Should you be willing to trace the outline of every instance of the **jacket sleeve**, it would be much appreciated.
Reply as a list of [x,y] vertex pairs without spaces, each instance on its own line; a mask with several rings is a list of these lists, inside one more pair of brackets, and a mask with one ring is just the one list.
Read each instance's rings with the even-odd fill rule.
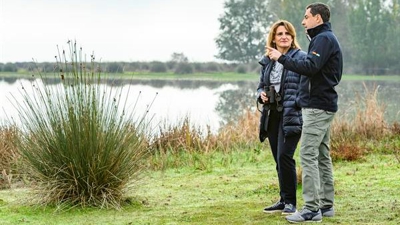
[[260,94],[263,90],[264,86],[266,86],[266,81],[264,81],[264,74],[268,64],[270,60],[267,57],[263,56],[259,63],[261,65],[260,74],[259,83],[257,89],[257,99],[262,103],[260,99]]
[[311,77],[315,74],[319,72],[329,59],[331,54],[332,48],[332,44],[328,37],[324,35],[319,35],[314,38],[310,44],[309,49],[308,55],[303,59],[297,59],[289,57],[283,54],[277,61],[283,64],[285,68],[306,76]]

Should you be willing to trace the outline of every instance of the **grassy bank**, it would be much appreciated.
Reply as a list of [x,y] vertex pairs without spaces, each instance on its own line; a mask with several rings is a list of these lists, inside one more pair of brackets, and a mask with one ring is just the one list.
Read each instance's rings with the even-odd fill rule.
[[[185,74],[163,73],[137,72],[130,72],[126,73],[115,73],[109,74],[109,78],[128,79],[177,79],[200,80],[205,80],[228,81],[257,81],[259,75],[256,73],[242,73],[226,72],[204,73]],[[373,81],[391,81],[400,82],[400,75],[381,75],[377,76],[371,75],[365,75],[343,74],[343,80]],[[10,73],[0,72],[0,78],[23,78],[27,79],[32,77],[32,75],[28,73],[24,72],[18,73]],[[50,77],[54,75],[49,74]]]
[[[168,169],[163,172],[159,171],[152,171],[145,174],[139,184],[128,190],[127,206],[120,211],[114,210],[103,210],[87,208],[77,208],[66,211],[56,211],[56,208],[48,207],[29,206],[30,189],[16,189],[0,191],[0,224],[138,224],[288,224],[280,214],[268,215],[262,212],[263,207],[277,200],[278,185],[272,156],[266,148],[256,151],[249,149],[243,149],[243,151],[226,154],[213,154],[208,161],[211,170],[195,170],[191,167],[184,167],[177,169]],[[372,154],[357,162],[335,162],[336,216],[332,218],[324,218],[324,224],[400,224],[400,203],[398,198],[400,194],[398,176],[400,169],[398,162],[390,155]],[[301,189],[299,185],[298,192],[299,206],[302,206]]]

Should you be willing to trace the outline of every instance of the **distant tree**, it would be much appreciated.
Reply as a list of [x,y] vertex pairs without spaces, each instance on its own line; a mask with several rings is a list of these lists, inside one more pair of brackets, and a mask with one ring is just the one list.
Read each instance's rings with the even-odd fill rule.
[[177,74],[192,74],[193,72],[193,68],[191,64],[186,62],[187,63],[183,62],[182,63],[178,63],[175,69],[174,73]]
[[187,63],[189,61],[187,57],[182,53],[178,53],[174,52],[171,56],[171,60],[172,62],[181,63]]
[[[305,29],[301,23],[304,17],[305,10],[306,6],[310,4],[310,0],[279,0],[272,4],[271,5],[271,9],[276,12],[280,19],[281,18],[287,20],[292,23],[296,30],[297,34],[297,39],[300,45],[303,50],[307,51],[309,44],[309,42],[305,34]],[[333,30],[335,34],[338,38],[341,45],[346,47],[342,49],[344,57],[347,59],[352,56],[351,51],[351,47],[349,33],[348,17],[347,16],[348,12],[347,8],[348,8],[351,0],[320,0],[318,1],[326,4],[330,6],[331,12],[331,17],[330,21],[332,24]]]
[[122,73],[123,71],[123,65],[120,63],[116,62],[112,62],[108,64],[106,68],[106,72],[111,73]]
[[237,66],[239,67],[236,68],[236,72],[240,74],[245,74],[247,71],[247,69],[245,65],[241,64]]
[[384,66],[388,57],[387,53],[392,46],[385,43],[388,32],[388,24],[391,24],[390,15],[387,8],[383,7],[386,0],[371,1],[367,0],[357,0],[353,7],[352,13],[349,15],[352,38],[353,49],[357,57],[354,59],[356,63],[362,67],[365,73],[370,74],[380,74],[384,73]]
[[162,73],[167,71],[167,67],[163,62],[157,61],[155,61],[150,63],[150,71],[153,72],[158,73]]
[[218,72],[220,71],[220,67],[218,63],[214,62],[207,62],[206,64],[205,62],[204,68],[205,72]]
[[385,61],[387,65],[391,69],[390,74],[400,74],[400,65],[398,62],[400,58],[400,43],[399,39],[400,35],[400,0],[391,0],[388,5],[389,13],[390,13],[389,18],[390,16],[389,23],[386,25],[389,27],[385,42],[389,47],[386,55],[387,59]]
[[220,23],[220,33],[215,41],[219,52],[215,57],[229,61],[244,62],[246,63],[257,59],[262,56],[265,50],[264,46],[266,42],[265,36],[272,22],[276,20],[277,16],[268,9],[268,0],[229,0],[224,3],[225,13],[218,19]]
[[15,64],[13,63],[7,63],[3,66],[2,71],[5,72],[17,72],[18,69],[17,68]]
[[55,71],[56,65],[55,63],[43,62],[45,63],[42,63],[40,67],[41,67],[41,71],[46,72],[53,72]]

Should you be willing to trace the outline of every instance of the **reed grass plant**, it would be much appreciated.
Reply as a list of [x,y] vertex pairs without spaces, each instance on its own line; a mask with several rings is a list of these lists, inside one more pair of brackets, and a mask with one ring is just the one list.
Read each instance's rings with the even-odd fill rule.
[[69,53],[63,50],[56,57],[57,64],[55,76],[62,82],[57,85],[46,84],[46,74],[36,73],[30,86],[23,86],[20,91],[23,101],[18,101],[15,95],[12,101],[20,116],[21,128],[18,145],[25,163],[30,167],[33,177],[38,183],[35,196],[41,203],[61,205],[66,207],[79,205],[88,206],[120,208],[126,188],[134,181],[138,179],[144,167],[144,160],[148,152],[145,135],[145,114],[138,119],[134,119],[134,112],[126,111],[125,98],[130,94],[122,95],[122,89],[102,84],[104,76],[96,66],[94,54],[90,56],[90,62],[86,62],[86,57],[81,48],[77,49],[76,42],[68,41]]

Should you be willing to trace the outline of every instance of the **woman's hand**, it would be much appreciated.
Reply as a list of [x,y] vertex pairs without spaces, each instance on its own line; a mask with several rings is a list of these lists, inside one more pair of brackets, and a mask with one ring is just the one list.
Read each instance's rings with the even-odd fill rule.
[[266,102],[267,104],[269,100],[265,92],[264,91],[260,93],[261,100],[262,100],[265,105]]
[[282,54],[282,53],[275,49],[270,47],[267,47],[268,51],[268,54],[269,58],[275,61],[277,61]]

